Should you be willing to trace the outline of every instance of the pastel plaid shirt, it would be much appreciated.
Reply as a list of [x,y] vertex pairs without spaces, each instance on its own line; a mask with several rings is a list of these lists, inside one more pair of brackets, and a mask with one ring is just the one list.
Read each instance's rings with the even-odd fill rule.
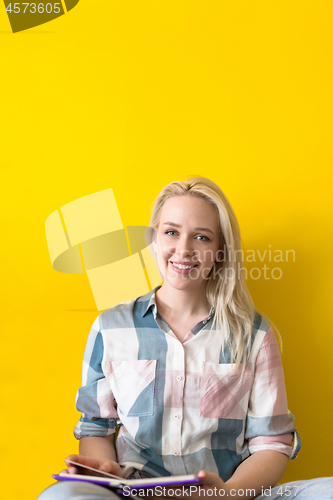
[[118,462],[125,467],[125,473],[133,467],[156,476],[195,474],[202,469],[217,473],[225,482],[243,460],[256,451],[269,449],[281,452],[292,458],[296,456],[301,444],[294,425],[294,417],[288,410],[282,365],[278,344],[271,326],[258,312],[255,317],[251,354],[240,382],[241,365],[235,374],[230,363],[230,349],[221,349],[221,331],[212,327],[213,307],[208,317],[197,324],[181,342],[158,313],[155,298],[156,288],[146,295],[104,311],[95,321],[90,332],[83,361],[83,385],[77,393],[77,408],[83,414],[74,431],[76,438],[88,436],[104,436],[115,432],[116,426],[120,427],[116,443]]

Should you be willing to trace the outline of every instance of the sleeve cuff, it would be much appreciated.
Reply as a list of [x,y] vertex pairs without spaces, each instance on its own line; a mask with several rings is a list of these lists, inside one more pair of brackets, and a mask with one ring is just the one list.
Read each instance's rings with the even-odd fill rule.
[[74,429],[74,435],[76,439],[80,439],[84,437],[88,437],[92,436],[103,437],[115,433],[116,428],[117,426],[116,419],[98,419],[93,421],[82,417],[77,424]]
[[[296,457],[301,445],[299,436],[296,432],[279,435],[271,436],[259,436],[249,439],[249,452],[252,454],[258,451],[263,450],[272,450],[277,451],[286,455],[290,458],[296,458]],[[294,436],[294,445],[292,445],[293,438]]]

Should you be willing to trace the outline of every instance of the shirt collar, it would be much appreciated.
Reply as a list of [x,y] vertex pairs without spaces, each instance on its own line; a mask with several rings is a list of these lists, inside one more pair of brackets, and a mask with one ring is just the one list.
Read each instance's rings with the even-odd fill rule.
[[[162,285],[159,285],[152,290],[150,298],[146,306],[146,307],[143,308],[142,317],[144,317],[151,308],[155,318],[157,313],[157,308],[155,296],[156,292],[161,286]],[[207,322],[212,318],[215,312],[215,310],[213,306],[212,306],[209,313],[208,317],[204,319]]]
[[146,307],[143,308],[142,317],[144,317],[151,308],[153,311],[154,317],[156,317],[157,311],[157,307],[155,298],[155,294],[157,290],[162,286],[160,285],[156,287],[150,292],[151,294],[150,298],[146,306]]
[[207,318],[207,320],[209,320],[214,316],[215,312],[215,310],[213,306],[212,306],[210,310],[209,314]]

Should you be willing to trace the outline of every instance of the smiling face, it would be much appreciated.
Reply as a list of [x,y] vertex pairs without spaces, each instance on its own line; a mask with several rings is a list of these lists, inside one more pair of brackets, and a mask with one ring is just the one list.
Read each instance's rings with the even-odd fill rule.
[[205,288],[207,281],[207,277],[213,266],[220,248],[220,236],[218,216],[214,207],[204,199],[197,196],[184,195],[170,197],[162,207],[157,235],[153,244],[157,255],[158,265],[164,277],[164,282],[178,289],[192,288],[200,285]]

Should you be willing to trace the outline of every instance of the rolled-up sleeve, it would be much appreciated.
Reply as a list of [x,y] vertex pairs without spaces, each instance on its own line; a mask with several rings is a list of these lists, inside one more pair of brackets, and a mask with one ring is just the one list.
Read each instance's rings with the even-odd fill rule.
[[97,318],[90,331],[84,355],[83,364],[82,387],[78,390],[76,400],[76,408],[83,413],[74,430],[74,434],[77,439],[89,436],[105,436],[115,432],[118,417],[116,403],[108,382],[102,369],[104,353],[103,337],[99,325],[99,318]]
[[274,450],[285,454],[291,458],[295,458],[301,446],[301,440],[297,433],[294,424],[294,416],[288,409],[283,369],[279,347],[272,327],[268,328],[261,345],[256,359],[253,384],[250,397],[245,433],[245,437],[248,441],[249,452],[252,454],[260,450]]

